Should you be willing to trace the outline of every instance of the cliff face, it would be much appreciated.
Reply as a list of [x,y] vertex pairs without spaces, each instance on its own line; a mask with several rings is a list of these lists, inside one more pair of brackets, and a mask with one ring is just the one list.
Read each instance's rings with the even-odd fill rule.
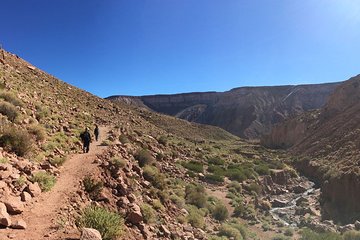
[[[331,83],[329,84],[306,85],[292,86],[260,87],[246,87],[238,88],[225,92],[216,92],[194,93],[167,95],[142,96],[137,98],[141,102],[140,105],[144,105],[152,110],[181,118],[189,121],[218,126],[238,136],[246,138],[258,138],[269,131],[273,125],[289,117],[298,115],[309,110],[317,109],[323,106],[332,92],[339,83]],[[107,99],[117,101],[129,101],[123,96],[112,96]],[[134,99],[134,97],[129,98]]]
[[275,147],[284,142],[291,146],[290,150],[293,154],[303,156],[306,160],[299,165],[305,174],[317,180],[322,186],[323,210],[323,216],[326,218],[332,218],[344,222],[352,222],[360,217],[360,195],[358,189],[360,189],[360,88],[360,74],[339,85],[322,109],[316,114],[309,118],[310,112],[297,118],[291,119],[273,128],[271,134],[262,139],[265,145]]

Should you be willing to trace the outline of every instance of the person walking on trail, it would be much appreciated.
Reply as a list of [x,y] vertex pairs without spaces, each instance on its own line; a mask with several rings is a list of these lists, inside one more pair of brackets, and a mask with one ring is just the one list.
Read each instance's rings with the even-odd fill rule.
[[98,141],[99,134],[99,130],[98,125],[95,125],[94,133],[95,137],[95,140]]
[[90,136],[89,130],[87,127],[84,132],[81,133],[80,137],[83,143],[83,151],[84,153],[88,153],[89,151],[91,139],[91,134]]

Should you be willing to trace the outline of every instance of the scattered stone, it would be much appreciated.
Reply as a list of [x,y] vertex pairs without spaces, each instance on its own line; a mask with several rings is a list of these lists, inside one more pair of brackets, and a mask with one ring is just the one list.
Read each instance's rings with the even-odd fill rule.
[[297,185],[293,187],[292,190],[294,193],[299,194],[305,192],[307,190],[306,187],[305,187],[301,185]]
[[127,216],[127,221],[136,225],[142,221],[143,221],[143,218],[140,207],[136,204],[131,204],[130,207],[129,212]]
[[24,210],[24,205],[18,197],[8,196],[4,202],[4,203],[6,206],[8,213],[13,214],[19,214],[23,212]]
[[90,228],[83,228],[82,231],[81,235],[80,240],[102,240],[101,234],[100,234],[98,230]]
[[30,193],[29,193],[25,191],[24,191],[20,194],[21,200],[21,201],[26,202],[27,202],[31,201],[32,197],[31,197]]
[[276,199],[275,199],[271,202],[273,208],[274,207],[285,207],[287,203],[287,201]]
[[6,207],[4,203],[0,203],[0,225],[3,226],[7,227],[11,225],[11,219],[7,211]]
[[163,233],[165,237],[170,237],[171,236],[171,232],[169,231],[165,225],[161,225],[160,228],[160,229]]
[[27,188],[28,192],[30,193],[32,197],[36,197],[40,195],[41,193],[41,189],[38,184],[37,182],[33,183],[29,183],[29,184]]
[[18,219],[20,220],[16,220],[12,225],[11,223],[11,228],[16,229],[25,229],[27,228],[27,224],[26,223],[23,219]]

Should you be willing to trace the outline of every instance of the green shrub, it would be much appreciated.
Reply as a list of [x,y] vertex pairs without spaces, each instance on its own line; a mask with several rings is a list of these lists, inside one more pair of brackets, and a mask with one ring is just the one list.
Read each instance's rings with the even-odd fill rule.
[[241,182],[247,179],[248,178],[244,172],[238,169],[228,169],[225,174],[230,180],[234,180],[236,181]]
[[224,224],[220,227],[219,232],[219,234],[220,236],[224,236],[228,238],[231,238],[235,240],[243,240],[243,238],[240,231],[232,226],[228,224]]
[[268,175],[270,174],[270,170],[268,166],[264,164],[260,164],[262,165],[258,165],[254,167],[255,172],[256,172],[260,175]]
[[228,218],[229,214],[229,213],[226,207],[222,203],[218,202],[215,207],[212,213],[213,218],[219,221],[223,221]]
[[224,182],[224,177],[219,175],[211,174],[206,174],[205,176],[205,180],[210,183],[220,183]]
[[55,176],[46,172],[36,172],[30,179],[30,181],[34,182],[38,182],[39,185],[42,191],[46,192],[51,190],[51,188],[55,185],[56,181],[56,180]]
[[287,236],[293,236],[294,234],[294,230],[290,228],[288,228],[284,231],[284,235]]
[[165,146],[166,146],[168,141],[166,137],[167,136],[160,136],[158,140],[157,140],[159,144],[161,144]]
[[300,240],[341,240],[343,239],[339,234],[335,233],[325,232],[327,233],[318,233],[306,228],[301,231],[301,236]]
[[139,150],[135,153],[134,158],[138,161],[139,165],[139,166],[143,167],[143,166],[152,164],[155,160],[154,159],[147,149],[142,149],[140,150]]
[[50,111],[47,107],[43,107],[39,105],[36,105],[36,118],[39,122],[40,121],[45,118],[49,116],[50,115]]
[[18,129],[14,127],[9,127],[11,128],[6,128],[2,133],[0,137],[0,146],[9,151],[13,152],[19,156],[24,156],[32,149],[33,143],[33,142],[29,134],[25,131]]
[[5,164],[9,162],[9,160],[5,157],[1,157],[0,160],[0,164]]
[[110,161],[112,165],[116,167],[118,169],[120,169],[126,166],[126,162],[125,160],[120,158],[121,157],[112,157]]
[[152,205],[155,210],[165,210],[165,208],[161,202],[162,201],[157,200],[159,199],[155,199],[152,201]]
[[97,181],[94,179],[89,175],[88,175],[84,177],[83,182],[84,187],[86,192],[88,192],[91,199],[96,199],[99,195],[103,188],[103,184],[101,181]]
[[249,185],[245,185],[244,188],[250,192],[255,192],[256,194],[260,194],[262,191],[262,186],[256,183],[250,183]]
[[185,191],[185,197],[186,203],[194,205],[198,207],[198,208],[202,208],[205,207],[206,202],[207,198],[206,194],[205,189],[203,186],[199,185],[190,184],[186,186]]
[[65,163],[66,159],[66,157],[55,157],[50,159],[49,160],[50,164],[51,164],[57,167],[61,166]]
[[122,235],[124,223],[124,221],[122,217],[116,213],[111,212],[104,208],[95,206],[91,206],[84,209],[81,214],[76,224],[81,228],[93,228],[99,231],[101,235],[103,240],[115,240]]
[[204,218],[204,213],[199,209],[193,206],[189,206],[187,209],[189,213],[187,217],[187,220],[190,225],[197,228],[204,228],[205,223]]
[[11,103],[13,105],[17,106],[21,106],[24,104],[12,93],[4,91],[0,91],[0,99],[2,99],[7,102]]
[[146,180],[151,182],[153,185],[155,187],[161,190],[163,190],[165,189],[167,185],[166,182],[166,178],[164,174],[160,173],[158,169],[156,167],[148,165],[145,165],[143,169],[143,176]]
[[151,207],[151,205],[145,203],[140,206],[144,221],[144,222],[149,224],[157,222],[156,221],[156,214],[155,210]]
[[219,166],[213,165],[209,165],[207,169],[207,171],[216,175],[223,176],[225,176],[225,172],[226,172],[224,168]]
[[182,208],[183,208],[185,204],[185,200],[182,198],[176,195],[172,195],[171,194],[170,199],[177,207],[181,209]]
[[0,114],[1,114],[5,116],[10,120],[8,121],[14,122],[18,115],[19,115],[18,111],[15,106],[10,103],[6,102],[0,102]]
[[214,157],[212,157],[208,159],[208,164],[219,165],[224,165],[225,163],[225,161],[218,156]]
[[236,181],[232,181],[228,186],[229,193],[230,192],[237,194],[242,192],[242,187],[240,183]]
[[344,240],[360,240],[360,232],[358,231],[348,231],[346,232],[345,232],[343,236]]
[[46,138],[46,132],[44,128],[39,125],[34,125],[36,124],[29,126],[28,128],[28,132],[35,137],[36,141],[40,141],[41,142],[45,140]]
[[184,162],[183,161],[182,166],[192,171],[200,173],[203,173],[204,169],[203,164],[199,162],[193,160],[189,162]]
[[119,141],[123,144],[129,143],[130,142],[127,136],[123,134],[119,136]]

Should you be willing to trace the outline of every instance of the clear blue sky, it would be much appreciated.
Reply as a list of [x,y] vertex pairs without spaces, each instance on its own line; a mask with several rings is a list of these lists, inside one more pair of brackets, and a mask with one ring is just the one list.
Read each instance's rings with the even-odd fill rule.
[[116,94],[137,95],[199,91],[222,91],[241,86],[276,85],[327,82],[343,80],[360,73],[360,0],[181,0],[1,0],[0,42],[6,50],[13,52],[38,67],[69,83],[103,97]]

